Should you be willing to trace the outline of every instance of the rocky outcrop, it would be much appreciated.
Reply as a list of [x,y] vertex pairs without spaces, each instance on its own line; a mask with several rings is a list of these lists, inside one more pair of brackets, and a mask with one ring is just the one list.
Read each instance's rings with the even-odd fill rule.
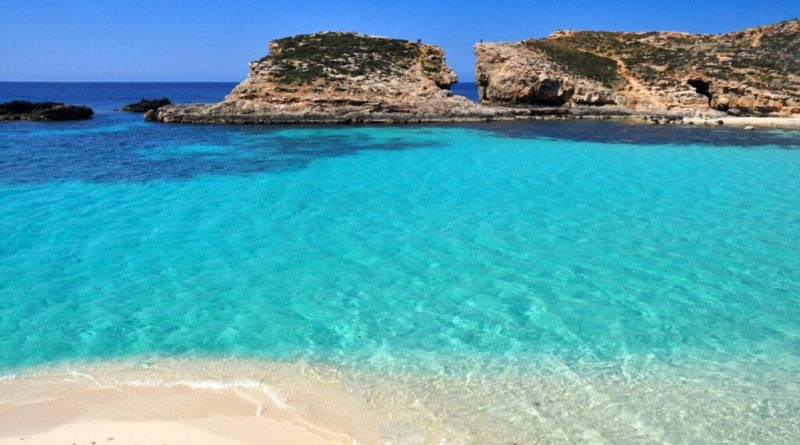
[[256,124],[433,122],[537,118],[541,116],[621,116],[640,115],[662,117],[740,115],[787,115],[800,112],[800,21],[794,20],[724,35],[701,35],[671,32],[628,33],[622,32],[558,31],[548,38],[511,43],[480,43],[474,47],[477,56],[476,73],[481,105],[450,93],[450,86],[457,81],[440,48],[418,42],[340,32],[328,32],[284,38],[271,42],[268,55],[250,64],[249,76],[218,104],[167,105],[147,111],[144,119],[163,122]]
[[327,32],[279,39],[271,42],[267,56],[250,64],[249,76],[218,104],[169,105],[147,113],[145,119],[167,122],[224,123],[334,123],[357,122],[428,122],[454,120],[484,120],[515,111],[485,109],[462,97],[453,95],[449,87],[457,81],[455,73],[446,65],[443,51],[438,47],[417,42],[351,33]]
[[481,102],[490,105],[523,106],[621,106],[633,111],[661,113],[676,112],[685,114],[723,112],[735,115],[760,114],[788,115],[800,112],[800,21],[795,19],[772,25],[721,35],[707,35],[670,32],[627,33],[623,32],[559,31],[546,38],[512,43],[482,43],[475,46],[476,76]]
[[0,104],[0,121],[19,120],[42,121],[55,121],[78,120],[88,119],[92,117],[94,113],[91,108],[84,106],[79,106],[53,102],[35,102],[21,101],[17,100]]
[[122,109],[122,111],[131,112],[140,112],[142,113],[157,109],[163,106],[169,105],[173,102],[166,98],[158,99],[148,99],[142,98],[139,102],[133,103],[126,105]]
[[534,41],[521,43],[483,43],[476,45],[475,50],[478,60],[476,68],[476,82],[479,88],[479,97],[482,103],[488,104],[546,106],[560,106],[570,104],[595,105],[612,105],[622,101],[619,95],[606,83],[599,79],[574,74],[564,67],[547,57]]

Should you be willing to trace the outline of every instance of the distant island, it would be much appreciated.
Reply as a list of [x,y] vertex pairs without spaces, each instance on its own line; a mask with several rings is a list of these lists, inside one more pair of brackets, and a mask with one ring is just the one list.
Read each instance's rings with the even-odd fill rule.
[[250,75],[218,104],[167,105],[145,113],[146,120],[180,123],[279,124],[298,123],[394,123],[505,120],[557,116],[595,117],[618,116],[653,116],[671,119],[755,116],[786,117],[800,113],[800,20],[794,19],[775,24],[722,35],[657,32],[636,33],[581,31],[559,31],[546,38],[512,43],[477,43],[476,82],[481,104],[474,103],[449,91],[458,78],[446,64],[442,48],[417,42],[345,32],[327,32],[283,38],[271,42],[268,55],[250,64]]

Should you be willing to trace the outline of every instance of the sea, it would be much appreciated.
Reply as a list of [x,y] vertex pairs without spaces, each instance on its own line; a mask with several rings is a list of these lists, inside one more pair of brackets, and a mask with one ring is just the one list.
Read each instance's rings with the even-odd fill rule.
[[[738,443],[797,444],[800,436],[800,132],[693,126],[653,126],[635,122],[588,120],[429,125],[277,126],[224,126],[151,123],[116,109],[142,98],[168,97],[175,103],[220,101],[234,83],[2,83],[0,102],[17,99],[90,105],[97,112],[92,120],[68,122],[0,122],[0,404],[24,403],[24,397],[50,398],[46,391],[16,391],[20,382],[89,379],[133,385],[119,376],[133,373],[138,384],[192,384],[214,388],[257,387],[276,405],[295,403],[286,379],[322,382],[366,408],[384,444]],[[328,399],[295,402],[336,410],[336,403]],[[453,90],[475,99],[475,84],[462,84]]]

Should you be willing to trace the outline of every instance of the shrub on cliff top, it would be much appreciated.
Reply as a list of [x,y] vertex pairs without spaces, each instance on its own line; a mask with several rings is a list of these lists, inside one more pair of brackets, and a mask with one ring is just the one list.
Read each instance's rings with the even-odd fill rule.
[[308,83],[335,75],[355,76],[376,74],[384,77],[409,68],[420,54],[419,45],[403,40],[368,36],[351,33],[327,33],[294,36],[275,40],[280,50],[261,59],[261,62],[268,61],[275,67],[272,72],[279,82],[288,84],[299,83]]
[[572,73],[599,81],[607,86],[611,86],[616,82],[620,80],[617,63],[613,60],[591,53],[574,49],[559,45],[555,43],[543,40],[537,40],[528,43],[533,47],[542,51],[554,62]]
[[800,70],[800,27],[796,19],[758,28],[757,32],[750,30],[718,35],[693,35],[670,32],[626,33],[617,32],[577,31],[555,35],[534,44],[554,58],[562,56],[561,65],[577,72],[584,63],[568,64],[576,59],[563,51],[556,52],[546,44],[554,45],[563,50],[573,50],[621,60],[635,77],[649,83],[668,76],[679,85],[683,85],[685,77],[691,72],[743,82],[753,86],[777,90],[793,96],[800,95],[800,83],[795,79]]

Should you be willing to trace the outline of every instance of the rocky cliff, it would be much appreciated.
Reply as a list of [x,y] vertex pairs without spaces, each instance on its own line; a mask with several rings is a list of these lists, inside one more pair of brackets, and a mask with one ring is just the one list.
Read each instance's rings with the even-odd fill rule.
[[512,43],[481,43],[476,45],[476,79],[482,104],[495,105],[536,106],[615,105],[629,110],[684,113],[725,112],[732,114],[769,114],[784,115],[800,113],[800,21],[796,19],[728,34],[712,35],[665,32],[630,33],[624,32],[559,31],[546,38]]
[[166,122],[265,123],[418,122],[464,119],[471,120],[495,114],[459,96],[454,96],[449,89],[457,80],[455,73],[446,65],[443,51],[438,47],[410,41],[342,32],[326,32],[278,39],[269,44],[269,55],[250,64],[249,76],[220,103],[211,105],[175,105],[163,107],[146,115],[147,119]]

